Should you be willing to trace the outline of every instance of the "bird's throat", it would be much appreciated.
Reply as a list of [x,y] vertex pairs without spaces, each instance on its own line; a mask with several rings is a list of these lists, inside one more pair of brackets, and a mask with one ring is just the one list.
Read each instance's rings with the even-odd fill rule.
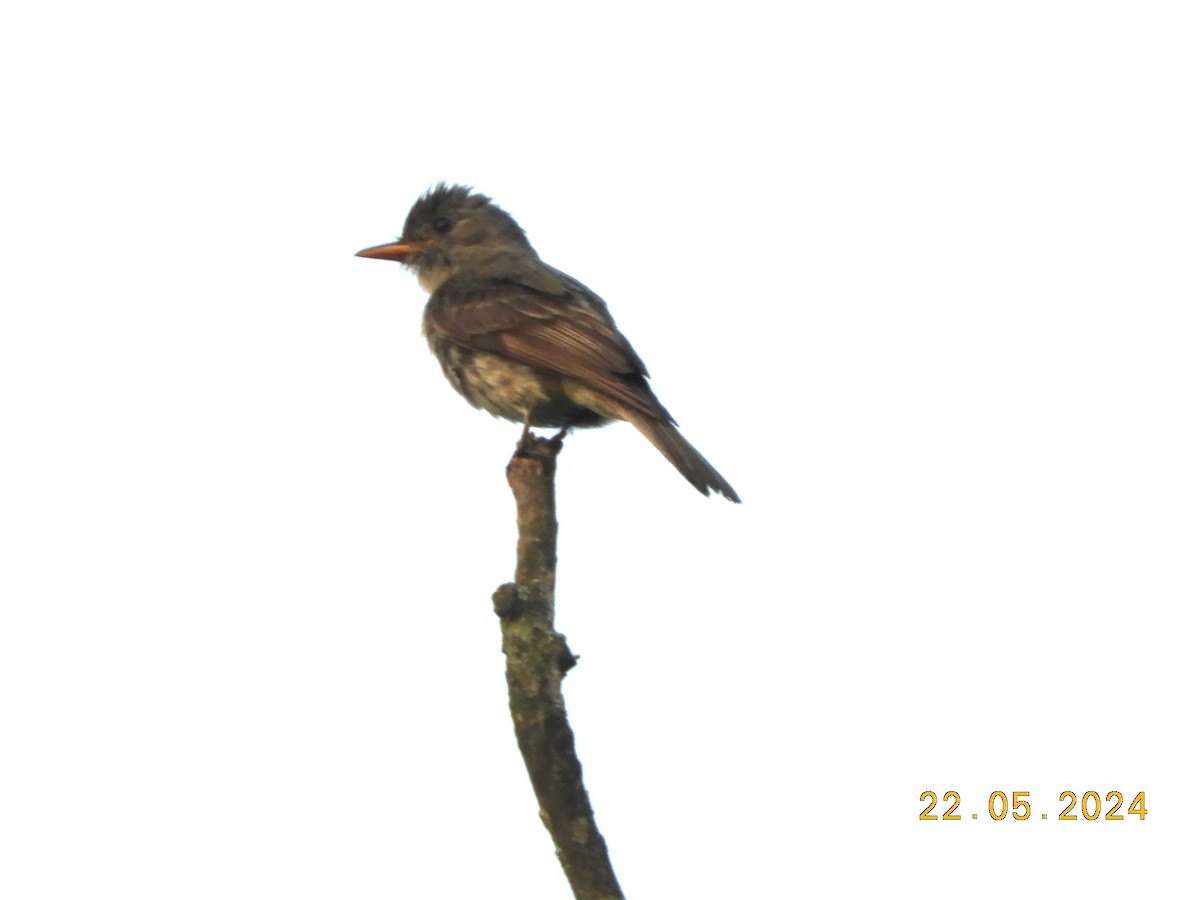
[[417,276],[419,284],[428,294],[432,295],[449,277],[451,273],[451,267],[447,265],[420,268]]

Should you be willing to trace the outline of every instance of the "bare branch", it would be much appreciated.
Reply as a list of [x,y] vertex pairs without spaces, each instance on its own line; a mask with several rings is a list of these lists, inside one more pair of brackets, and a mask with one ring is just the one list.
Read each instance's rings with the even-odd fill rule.
[[499,587],[493,596],[495,610],[500,619],[512,716],[517,738],[540,808],[540,815],[553,840],[558,857],[577,900],[622,900],[622,895],[586,793],[561,690],[562,677],[576,663],[563,636],[554,630],[554,591],[557,526],[554,495],[555,465],[561,442],[528,436],[522,441],[508,466],[508,479],[516,500],[519,533],[515,582]]

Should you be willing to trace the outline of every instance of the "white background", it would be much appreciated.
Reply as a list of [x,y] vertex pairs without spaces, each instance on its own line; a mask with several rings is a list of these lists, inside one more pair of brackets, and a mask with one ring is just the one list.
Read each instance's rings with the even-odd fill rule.
[[[411,201],[437,179],[474,184],[515,215],[543,256],[604,295],[684,431],[743,494],[743,507],[700,497],[627,425],[571,436],[559,464],[559,625],[582,660],[567,680],[567,701],[599,823],[628,897],[1179,896],[1200,839],[1195,721],[1198,516],[1198,33],[1191,3],[1150,3],[453,4],[449,3],[32,4],[4,14],[0,366],[0,894],[6,898],[567,898],[512,737],[491,590],[511,576],[515,530],[504,466],[520,429],[471,409],[447,387],[418,330],[424,295],[401,268],[351,255],[397,235]],[[1146,792],[1146,820],[1058,822],[1061,791]],[[985,807],[991,791],[1031,791],[1033,818],[992,822]],[[923,790],[961,792],[963,821],[918,822]]]

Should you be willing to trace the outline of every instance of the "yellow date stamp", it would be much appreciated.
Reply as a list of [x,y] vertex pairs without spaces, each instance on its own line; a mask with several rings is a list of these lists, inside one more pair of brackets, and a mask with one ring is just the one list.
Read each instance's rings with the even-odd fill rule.
[[[1118,790],[1109,791],[1102,804],[1099,792],[1088,790],[1079,795],[1075,792],[1067,790],[1060,793],[1059,802],[1064,804],[1056,818],[1061,821],[1096,821],[1102,818],[1106,821],[1118,821],[1135,817],[1144,822],[1147,814],[1145,791],[1137,792],[1128,807],[1124,806],[1124,795]],[[1009,818],[1020,821],[1031,819],[1035,815],[1028,791],[1011,791],[1011,805],[1009,799],[1010,794],[1003,791],[993,791],[987,802],[986,809],[992,820],[999,821]],[[964,817],[959,811],[962,800],[959,792],[951,790],[944,793],[941,803],[948,804],[939,816],[937,809],[939,801],[936,792],[928,790],[921,793],[920,801],[929,803],[918,815],[920,821],[959,821]],[[1042,811],[1039,818],[1046,821],[1050,814]],[[972,812],[969,818],[978,819],[980,814]]]

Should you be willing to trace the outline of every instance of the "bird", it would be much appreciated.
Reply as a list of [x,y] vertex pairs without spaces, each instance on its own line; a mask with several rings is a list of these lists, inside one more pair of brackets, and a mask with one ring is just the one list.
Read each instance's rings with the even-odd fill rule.
[[360,250],[355,256],[399,262],[414,272],[421,287],[430,295],[423,316],[423,332],[449,383],[472,405],[524,426],[523,440],[528,438],[530,427],[559,428],[559,440],[571,429],[601,426],[620,419],[631,424],[702,494],[714,492],[737,504],[742,501],[727,480],[681,435],[676,422],[649,387],[647,367],[618,328],[604,301],[582,283],[542,261],[517,221],[487,196],[466,186],[441,182],[428,189],[412,206],[398,240]]

